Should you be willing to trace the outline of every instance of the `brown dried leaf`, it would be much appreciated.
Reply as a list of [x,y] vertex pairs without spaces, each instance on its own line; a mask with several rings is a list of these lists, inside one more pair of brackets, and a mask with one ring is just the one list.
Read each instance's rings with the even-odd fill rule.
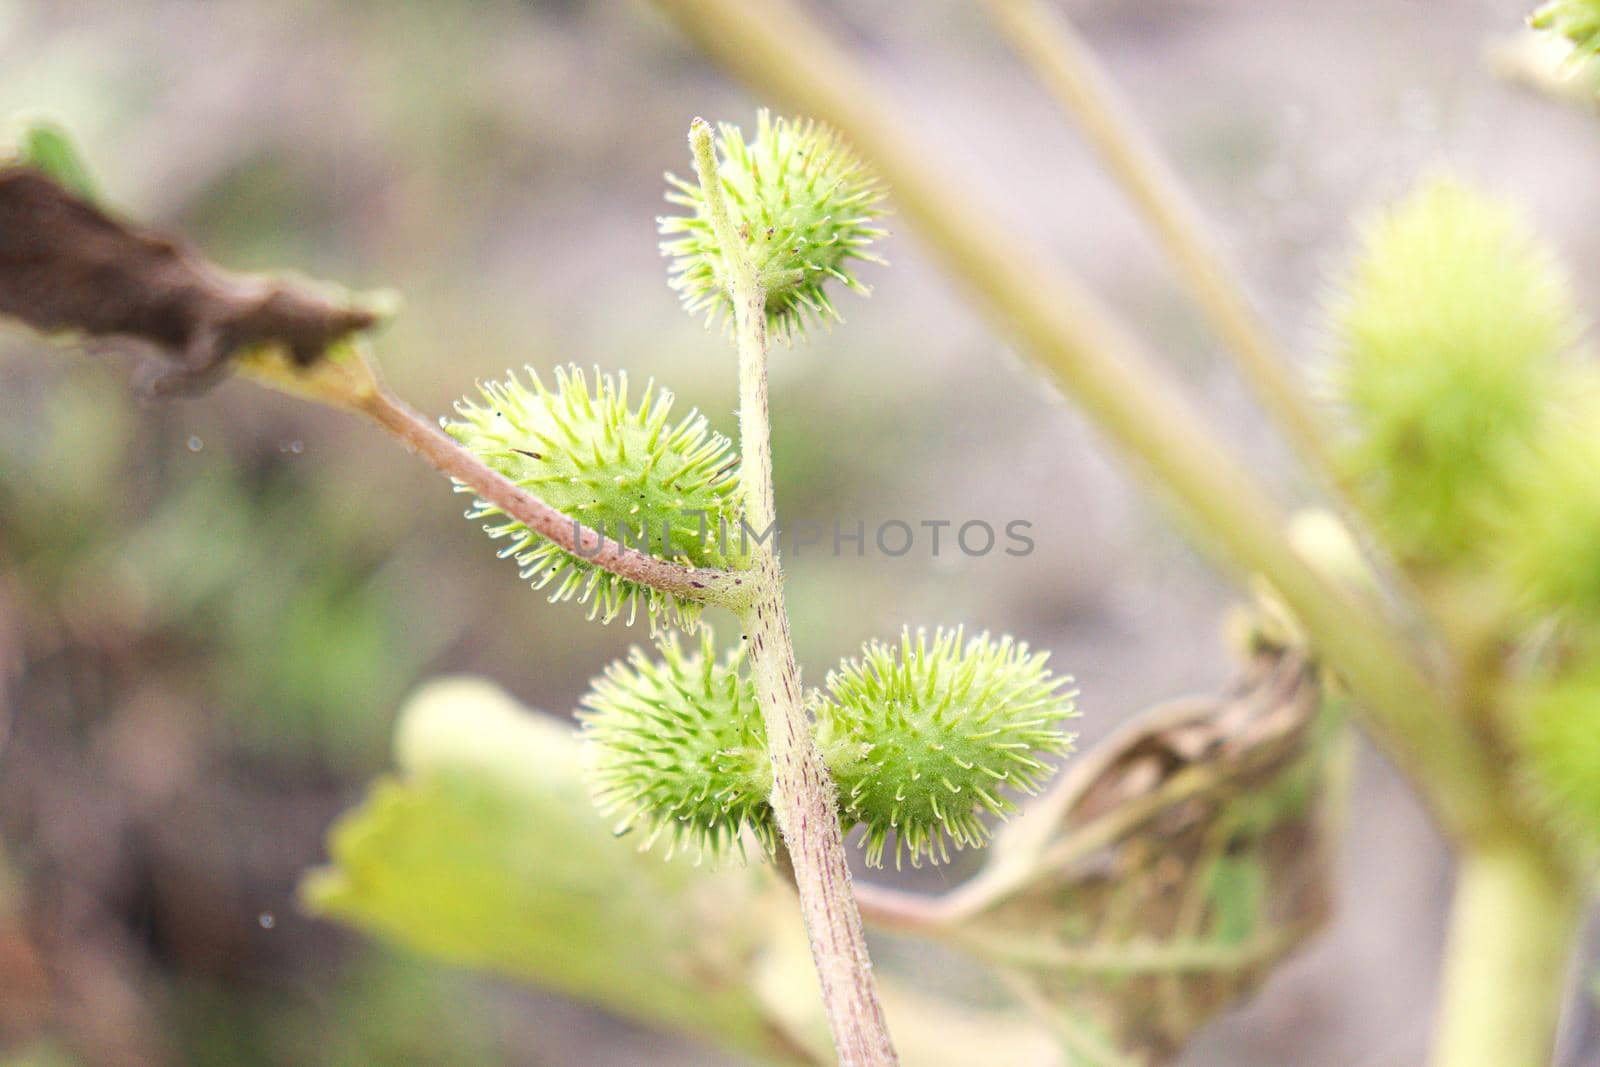
[[161,392],[179,391],[209,384],[218,378],[228,359],[245,348],[278,345],[300,367],[318,361],[333,343],[378,321],[374,311],[356,305],[344,294],[307,282],[231,273],[210,262],[186,241],[119,220],[35,169],[0,165],[0,312],[45,333],[68,331],[88,337],[138,341],[153,346],[174,363],[153,385]]
[[1322,690],[1316,670],[1299,653],[1261,652],[1231,695],[1158,707],[1082,759],[1043,803],[999,842],[992,867],[964,895],[969,903],[948,936],[997,966],[1018,996],[1048,1018],[1074,1061],[1086,1064],[1156,1064],[1170,1059],[1202,1024],[1256,989],[1275,965],[1319,930],[1331,911],[1331,865],[1344,779],[1342,715]]

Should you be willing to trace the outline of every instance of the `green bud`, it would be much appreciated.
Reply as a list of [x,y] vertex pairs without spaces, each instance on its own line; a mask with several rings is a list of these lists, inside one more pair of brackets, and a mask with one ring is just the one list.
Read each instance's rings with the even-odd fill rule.
[[716,856],[741,842],[741,830],[749,829],[769,852],[776,846],[776,823],[767,799],[772,787],[772,770],[766,747],[766,736],[752,681],[742,674],[743,645],[717,660],[710,633],[705,631],[697,652],[685,653],[674,634],[660,644],[658,661],[634,647],[626,660],[612,664],[583,699],[580,713],[596,801],[603,813],[620,817],[619,834],[640,825],[646,828],[645,848],[666,836],[670,854],[688,843],[699,856]]
[[[721,548],[720,526],[739,527],[737,460],[727,439],[710,430],[704,416],[694,411],[672,422],[673,394],[648,383],[634,406],[630,401],[627,376],[596,373],[593,391],[580,368],[557,368],[552,390],[529,368],[530,385],[515,377],[481,386],[481,400],[464,400],[457,405],[458,420],[444,422],[445,429],[486,464],[568,516],[598,530],[608,539],[601,551],[614,551],[619,538],[656,556],[695,566],[723,568],[735,563]],[[693,624],[699,607],[609,573],[588,560],[565,551],[491,505],[479,501],[468,517],[490,519],[484,530],[507,543],[500,555],[515,558],[536,590],[552,586],[551,602],[574,599],[590,605],[589,617],[609,621],[625,610],[631,624],[642,601],[653,621],[661,618]]]
[[908,852],[913,865],[949,860],[949,846],[981,845],[990,835],[982,814],[1003,816],[1017,809],[1007,791],[1035,792],[1051,769],[1040,757],[1067,754],[1074,738],[1061,725],[1076,714],[1070,677],[1054,677],[1045,665],[1048,654],[1030,654],[1026,645],[984,634],[964,642],[962,629],[940,629],[929,639],[925,631],[904,631],[898,646],[874,642],[827,677],[827,695],[817,707],[817,740],[837,783],[844,822],[865,825],[868,862],[880,865],[891,830],[897,835],[896,863]]
[[1600,392],[1593,384],[1575,388],[1576,399],[1552,414],[1536,449],[1523,466],[1514,497],[1494,542],[1502,549],[1506,575],[1518,606],[1535,615],[1561,615],[1569,621],[1600,623],[1600,445]]
[[1449,177],[1436,177],[1367,226],[1346,283],[1331,305],[1332,330],[1338,345],[1335,384],[1354,431],[1343,458],[1348,475],[1369,498],[1384,532],[1404,562],[1423,566],[1456,564],[1481,552],[1555,390],[1556,358],[1573,343],[1579,330],[1567,283],[1550,252],[1531,235],[1517,211]]
[[[826,287],[833,281],[866,295],[868,289],[851,274],[852,261],[883,262],[867,250],[884,232],[871,224],[881,213],[882,186],[830,128],[809,120],[773,120],[765,110],[759,112],[756,138],[748,143],[736,126],[721,124],[717,143],[721,181],[733,223],[764,289],[769,332],[789,342],[808,322],[840,319]],[[726,287],[729,273],[700,185],[668,174],[667,202],[690,209],[691,214],[658,219],[662,253],[671,258],[670,283],[691,313],[707,312],[708,318],[731,315],[732,303]]]

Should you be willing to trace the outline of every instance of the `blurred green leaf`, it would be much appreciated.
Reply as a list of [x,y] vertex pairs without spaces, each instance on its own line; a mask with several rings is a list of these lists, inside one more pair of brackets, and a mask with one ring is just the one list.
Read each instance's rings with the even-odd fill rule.
[[775,1060],[796,1061],[796,1048],[773,1027],[757,992],[758,951],[775,921],[758,872],[739,868],[712,872],[638,852],[632,841],[614,838],[596,812],[578,775],[577,740],[571,727],[522,710],[502,692],[481,681],[432,682],[403,710],[396,741],[399,774],[376,782],[362,805],[341,819],[330,834],[331,865],[307,876],[302,895],[310,909],[440,960],[511,974],[606,1006],[620,1013],[704,1036]]
[[215,691],[227,698],[228,724],[257,748],[279,753],[316,753],[322,758],[368,771],[381,761],[395,707],[427,661],[464,623],[449,597],[430,594],[431,611],[418,614],[416,578],[387,545],[375,541],[334,487],[325,487],[280,470],[256,485],[232,462],[217,460],[174,488],[142,524],[98,544],[90,581],[111,600],[138,604],[144,625],[181,634],[210,652],[206,666]]
[[71,1055],[54,1042],[46,1041],[32,1044],[5,1054],[4,1061],[5,1067],[77,1067],[82,1062]]
[[331,975],[308,996],[308,990],[265,987],[244,998],[226,982],[190,979],[179,984],[172,995],[176,1023],[172,1037],[185,1067],[276,1067],[284,1063],[320,1067],[377,1067],[469,1064],[486,1067],[505,1062],[495,1042],[492,1013],[470,981],[383,952],[370,952]]
[[114,531],[107,529],[117,505],[108,492],[125,477],[134,434],[122,384],[86,368],[83,372],[69,371],[56,387],[8,380],[0,390],[0,527],[20,557],[40,560],[44,573],[57,574],[79,561],[77,557]]

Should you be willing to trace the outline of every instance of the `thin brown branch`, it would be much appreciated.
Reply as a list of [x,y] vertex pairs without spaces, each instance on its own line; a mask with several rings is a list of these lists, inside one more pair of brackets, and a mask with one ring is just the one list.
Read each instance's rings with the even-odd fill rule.
[[400,399],[381,386],[363,397],[358,409],[442,473],[473,490],[481,498],[566,551],[620,577],[690,601],[739,609],[747,603],[754,584],[748,576],[716,569],[691,567],[645,554],[574,520],[493,470]]
[[126,338],[148,343],[179,366],[162,375],[163,388],[191,388],[219,378],[225,360],[263,383],[303,397],[367,415],[438,469],[550,541],[614,574],[689,601],[739,608],[748,602],[749,583],[739,575],[662,560],[626,546],[570,518],[491,469],[384,388],[357,353],[339,348],[344,338],[375,325],[377,314],[327,287],[233,274],[215,265],[184,240],[118,219],[40,172],[20,167],[0,167],[0,311],[44,332],[69,331],[91,338]]

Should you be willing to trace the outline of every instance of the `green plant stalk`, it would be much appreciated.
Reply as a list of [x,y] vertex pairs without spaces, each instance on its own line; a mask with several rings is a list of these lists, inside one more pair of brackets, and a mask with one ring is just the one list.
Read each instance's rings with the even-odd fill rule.
[[1290,365],[1210,236],[1202,214],[1185,185],[1157,147],[1132,118],[1133,111],[1065,15],[1039,0],[984,0],[994,22],[1073,119],[1161,241],[1198,306],[1235,355],[1237,366],[1308,466],[1336,490],[1342,485],[1327,447],[1323,427],[1286,368]]
[[710,126],[697,118],[690,131],[691,150],[730,276],[724,279],[733,301],[739,363],[741,482],[745,496],[745,521],[756,533],[752,567],[756,591],[751,604],[739,613],[749,644],[749,660],[766,729],[774,776],[772,801],[792,869],[832,1037],[841,1062],[848,1065],[891,1065],[898,1062],[884,1017],[852,887],[837,807],[836,790],[812,736],[791,639],[775,545],[775,501],[771,457],[765,294],[732,223],[723,197]]
[[[1074,120],[1167,251],[1190,295],[1232,354],[1236,366],[1311,473],[1334,501],[1341,518],[1356,532],[1371,529],[1372,515],[1334,459],[1324,424],[1287,368],[1293,364],[1260,316],[1237,272],[1217,247],[1205,217],[1182,178],[1138,121],[1136,114],[1065,13],[1039,0],[985,0],[988,10],[1014,50],[1030,64],[1041,81]],[[1367,562],[1398,595],[1409,623],[1428,607],[1411,578],[1369,546]],[[1429,613],[1424,621],[1438,624],[1438,617]]]
[[1546,1067],[1551,1063],[1580,912],[1580,882],[1565,868],[1555,865],[1538,845],[1519,837],[1471,844],[1458,853],[1457,881],[1446,950],[1436,1038],[1431,1060],[1433,1067]]
[[1134,457],[1180,504],[1184,516],[1241,572],[1257,571],[1268,579],[1304,624],[1322,654],[1358,695],[1371,728],[1415,781],[1441,823],[1458,838],[1502,832],[1510,822],[1531,834],[1541,833],[1508,810],[1504,769],[1462,722],[1441,688],[1410,655],[1413,644],[1368,597],[1336,587],[1306,563],[1285,540],[1282,517],[1259,486],[1157,373],[1122,326],[1074,279],[1001,224],[985,206],[906,133],[907,123],[878,103],[878,94],[853,63],[788,0],[656,0],[709,54],[786,105],[835,125],[877,169],[900,207],[951,273],[966,283],[983,311],[1052,374],[1108,436]]
[[1071,1053],[1073,1067],[1149,1067],[1148,1060],[1128,1056],[1108,1043],[1103,1036],[1060,1010],[1040,992],[1036,979],[1008,967],[995,969],[996,976],[1018,1001],[1047,1023],[1062,1047]]
[[[1204,215],[1183,179],[1139,121],[1137,115],[1066,14],[1039,0],[984,0],[994,22],[1082,132],[1163,245],[1192,298],[1232,354],[1235,365],[1305,465],[1336,504],[1341,518],[1356,532],[1371,528],[1371,513],[1339,467],[1328,445],[1327,428],[1289,371],[1293,363],[1258,312],[1236,270],[1219,249]],[[1410,578],[1369,547],[1367,561],[1414,613],[1420,597]]]

